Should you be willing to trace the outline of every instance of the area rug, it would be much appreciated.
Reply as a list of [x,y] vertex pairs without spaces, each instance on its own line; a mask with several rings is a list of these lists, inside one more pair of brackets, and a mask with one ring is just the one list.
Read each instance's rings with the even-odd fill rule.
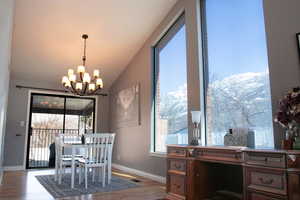
[[102,183],[98,181],[98,177],[96,177],[95,182],[92,182],[92,177],[88,177],[88,189],[85,189],[84,180],[79,186],[78,181],[78,175],[75,179],[75,184],[73,189],[72,190],[70,186],[71,180],[71,176],[72,175],[68,174],[64,176],[64,177],[61,184],[57,184],[59,183],[54,180],[54,175],[44,175],[36,176],[37,179],[51,195],[55,198],[59,198],[84,195],[102,192],[109,192],[127,189],[132,188],[139,187],[139,184],[136,183],[130,180],[122,178],[116,176],[112,176],[111,184],[107,184],[103,189],[102,184]]

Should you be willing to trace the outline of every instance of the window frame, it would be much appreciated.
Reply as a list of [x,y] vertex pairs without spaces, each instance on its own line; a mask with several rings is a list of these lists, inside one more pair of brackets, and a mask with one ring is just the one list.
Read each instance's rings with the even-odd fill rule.
[[162,50],[172,39],[178,32],[182,27],[186,25],[185,20],[185,12],[183,11],[180,15],[175,18],[174,22],[172,22],[171,26],[164,32],[157,42],[153,45],[151,49],[152,51],[152,78],[151,76],[152,84],[152,99],[151,126],[151,142],[150,155],[152,156],[165,157],[165,156],[167,152],[163,152],[159,151],[156,150],[156,120],[157,122],[156,115],[156,104],[157,88],[157,84],[156,84],[159,79],[158,75],[159,67],[159,56],[160,50]]
[[[207,16],[206,5],[208,0],[200,0],[200,20],[198,16],[198,20],[199,20],[201,28],[201,33],[200,31],[201,39],[201,49],[202,69],[202,73],[200,73],[200,75],[203,81],[201,89],[201,95],[203,95],[202,99],[201,97],[201,111],[203,111],[203,114],[201,116],[201,132],[205,132],[202,135],[202,139],[204,135],[204,144],[207,145],[219,145],[217,144],[208,144],[208,138],[207,117],[207,96],[209,84],[209,67],[208,42],[207,21]],[[273,115],[272,95],[271,78],[269,73],[270,94],[271,94],[270,99],[271,109],[272,117]],[[276,145],[276,141],[274,127],[274,122],[272,127],[273,131],[273,149]],[[270,63],[268,63],[268,70],[270,70]],[[266,42],[266,46],[268,49],[267,45],[267,41],[265,41]],[[263,9],[263,15],[265,14]],[[265,21],[265,17],[264,15],[264,19]]]

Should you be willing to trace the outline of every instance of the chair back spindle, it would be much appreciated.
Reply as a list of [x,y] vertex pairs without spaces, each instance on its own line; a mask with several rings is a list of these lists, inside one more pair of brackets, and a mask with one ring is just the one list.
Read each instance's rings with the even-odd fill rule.
[[86,148],[85,159],[88,161],[89,165],[93,165],[96,166],[100,164],[107,164],[108,156],[111,156],[112,145],[113,145],[115,135],[113,134],[87,134],[85,135],[86,141]]

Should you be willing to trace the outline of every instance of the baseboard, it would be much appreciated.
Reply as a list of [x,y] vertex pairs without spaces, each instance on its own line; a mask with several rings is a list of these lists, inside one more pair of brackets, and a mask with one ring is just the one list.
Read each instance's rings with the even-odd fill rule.
[[21,166],[4,166],[3,170],[4,168],[4,171],[20,171],[24,170],[24,169],[23,165],[19,165]]
[[150,179],[164,184],[166,183],[166,178],[161,176],[156,175],[142,171],[135,169],[131,168],[121,165],[113,163],[112,166],[113,168],[121,170],[125,172],[127,172],[133,174]]

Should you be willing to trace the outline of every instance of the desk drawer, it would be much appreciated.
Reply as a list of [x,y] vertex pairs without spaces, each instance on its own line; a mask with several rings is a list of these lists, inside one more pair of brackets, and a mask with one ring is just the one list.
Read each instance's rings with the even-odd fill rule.
[[256,165],[269,167],[280,168],[286,168],[286,156],[283,154],[266,153],[250,152],[246,152],[245,159],[246,163],[250,165]]
[[265,194],[253,192],[249,191],[248,193],[247,200],[287,200],[287,198],[285,197],[277,196],[269,194]]
[[255,168],[249,167],[251,168],[246,168],[246,179],[247,187],[251,189],[273,193],[281,195],[287,195],[287,180],[285,171]]
[[168,153],[167,151],[168,156],[173,156],[182,157],[186,157],[186,149],[173,147],[168,147]]
[[196,149],[193,154],[195,158],[211,160],[218,162],[218,161],[240,163],[243,161],[242,154],[242,152],[237,151],[233,150],[219,149]]
[[185,198],[186,192],[186,180],[185,176],[170,174],[169,175],[169,193],[173,194],[178,195],[183,198]]
[[185,174],[186,170],[186,160],[172,159],[167,160],[169,161],[169,170],[179,171],[180,172],[184,172]]

